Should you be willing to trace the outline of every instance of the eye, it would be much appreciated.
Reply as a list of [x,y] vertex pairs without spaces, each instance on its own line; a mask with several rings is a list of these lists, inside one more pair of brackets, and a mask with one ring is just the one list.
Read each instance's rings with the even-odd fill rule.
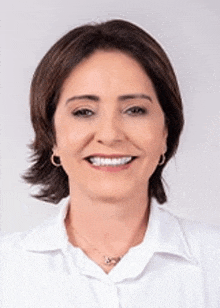
[[135,106],[127,110],[127,113],[135,116],[138,115],[143,115],[147,113],[147,110],[144,108],[137,106]]
[[93,113],[94,115],[93,111],[92,111],[88,109],[80,109],[78,110],[73,112],[72,114],[76,117],[90,117]]

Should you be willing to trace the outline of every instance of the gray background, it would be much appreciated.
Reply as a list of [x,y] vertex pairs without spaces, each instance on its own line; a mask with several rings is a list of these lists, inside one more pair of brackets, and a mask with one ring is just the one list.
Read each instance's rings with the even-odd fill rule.
[[78,1],[62,0],[7,0],[1,7],[1,139],[1,200],[0,209],[1,221],[1,232],[9,232],[26,230],[42,222],[45,218],[58,212],[59,207],[38,201],[30,197],[31,190],[20,178],[20,174],[29,166],[28,157],[30,153],[26,146],[33,138],[33,132],[29,118],[29,87],[33,73],[39,61],[54,42],[68,31],[76,26],[93,21],[105,21],[112,18],[120,18],[128,20],[144,28],[162,44],[173,64],[178,78],[185,107],[186,124],[178,153],[165,170],[165,179],[168,184],[169,208],[178,215],[192,219],[210,222],[214,224],[220,224],[220,166],[219,162],[220,152],[220,62],[219,58],[220,48],[220,0],[165,0],[138,0],[134,1],[116,0],[109,1],[99,0],[84,0]]

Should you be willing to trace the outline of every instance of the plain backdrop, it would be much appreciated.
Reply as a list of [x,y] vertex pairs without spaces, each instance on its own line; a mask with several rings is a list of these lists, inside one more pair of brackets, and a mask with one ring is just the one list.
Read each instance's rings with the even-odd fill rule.
[[1,4],[0,14],[1,22],[1,153],[1,190],[0,219],[1,231],[7,233],[26,230],[37,225],[49,216],[54,215],[59,211],[59,205],[55,206],[35,200],[30,195],[32,190],[21,180],[20,176],[29,165],[28,157],[30,153],[27,146],[34,137],[29,117],[29,89],[32,76],[37,65],[43,56],[52,45],[56,41],[69,30],[84,23],[105,21],[114,18],[122,18],[137,24],[151,34],[163,47],[167,53],[173,65],[177,75],[183,99],[186,122],[179,149],[177,155],[169,164],[165,170],[164,177],[167,183],[167,190],[169,202],[166,206],[172,211],[180,216],[196,220],[206,221],[215,224],[220,224],[220,91],[220,0],[138,0],[132,1],[126,0],[83,0],[79,1],[71,0],[8,0]]

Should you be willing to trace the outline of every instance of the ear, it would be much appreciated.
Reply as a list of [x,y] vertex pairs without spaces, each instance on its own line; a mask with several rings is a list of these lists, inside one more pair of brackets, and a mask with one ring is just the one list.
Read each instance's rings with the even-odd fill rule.
[[54,145],[52,149],[52,151],[55,156],[59,156],[59,153],[57,145]]

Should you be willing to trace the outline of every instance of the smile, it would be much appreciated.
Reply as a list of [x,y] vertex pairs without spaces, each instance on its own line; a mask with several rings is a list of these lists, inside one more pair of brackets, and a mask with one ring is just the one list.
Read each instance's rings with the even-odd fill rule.
[[89,163],[91,167],[98,170],[110,172],[116,172],[127,169],[130,167],[132,161],[133,161],[138,157],[131,156],[116,158],[107,158],[92,156],[91,156],[85,159],[89,162]]
[[112,158],[94,157],[90,157],[87,159],[92,165],[97,166],[108,166],[115,167],[127,164],[131,162],[131,161],[135,159],[135,157],[130,156],[130,157]]

